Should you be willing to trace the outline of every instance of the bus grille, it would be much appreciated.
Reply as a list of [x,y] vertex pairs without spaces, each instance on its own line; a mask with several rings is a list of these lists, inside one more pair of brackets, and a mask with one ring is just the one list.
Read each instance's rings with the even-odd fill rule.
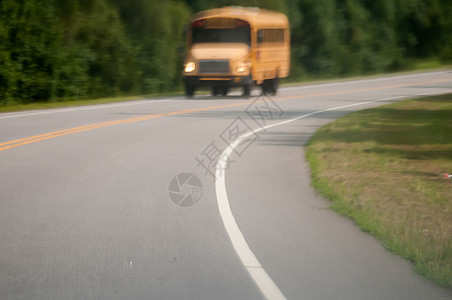
[[200,73],[205,74],[228,74],[229,72],[229,61],[227,60],[201,60],[200,63]]

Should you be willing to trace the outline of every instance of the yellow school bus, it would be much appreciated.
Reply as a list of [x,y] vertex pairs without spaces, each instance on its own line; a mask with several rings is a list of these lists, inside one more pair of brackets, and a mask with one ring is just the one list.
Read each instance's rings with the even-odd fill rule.
[[198,87],[204,86],[211,87],[213,95],[226,95],[231,87],[242,87],[244,96],[250,96],[251,88],[256,85],[261,86],[264,93],[274,95],[277,91],[279,78],[288,77],[290,65],[290,46],[289,23],[285,14],[257,8],[229,7],[224,7],[203,11],[195,14],[188,27],[187,34],[187,51],[183,73],[184,77],[185,93],[187,97],[192,97]]

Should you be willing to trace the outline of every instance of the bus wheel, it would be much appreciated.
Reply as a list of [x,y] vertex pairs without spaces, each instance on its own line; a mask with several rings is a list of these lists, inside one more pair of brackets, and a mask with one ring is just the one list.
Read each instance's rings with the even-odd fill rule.
[[227,87],[223,87],[222,89],[221,87],[221,92],[222,96],[226,96],[228,94],[229,88]]
[[248,84],[247,84],[243,86],[243,96],[246,97],[250,97],[251,93],[251,86]]
[[272,96],[274,96],[278,93],[277,92],[279,85],[279,78],[277,77],[271,80],[271,88],[270,92]]
[[270,93],[270,80],[264,80],[261,86],[262,86],[262,91],[264,95],[266,95]]
[[191,85],[186,85],[185,88],[185,94],[186,98],[192,98],[194,94],[195,90],[195,86]]
[[272,95],[272,96],[276,95],[279,83],[278,78],[274,78],[272,79],[264,80],[262,87],[263,93],[266,95]]
[[212,89],[212,96],[216,96],[220,95],[220,88],[218,87],[213,86]]

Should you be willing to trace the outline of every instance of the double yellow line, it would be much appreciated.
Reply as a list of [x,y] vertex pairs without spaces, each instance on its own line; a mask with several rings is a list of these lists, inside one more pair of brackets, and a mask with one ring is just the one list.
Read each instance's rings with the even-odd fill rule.
[[[66,135],[72,134],[95,129],[112,126],[137,122],[163,117],[204,111],[239,106],[248,105],[254,102],[254,100],[247,101],[231,104],[191,109],[167,113],[146,115],[144,116],[114,121],[99,123],[57,131],[10,141],[2,143],[0,143],[0,151],[2,151],[13,148]],[[273,99],[271,101],[279,101],[293,99],[297,99],[322,96],[344,94],[386,89],[422,85],[443,82],[452,81],[452,80],[448,79],[446,80],[440,80],[405,84],[363,89],[358,89],[332,92],[312,94],[297,96],[285,97]]]
[[224,108],[234,106],[238,106],[247,104],[252,103],[249,101],[240,103],[225,105],[208,107],[197,109],[189,109],[181,111],[172,112],[168,113],[147,115],[139,117],[125,119],[114,121],[99,123],[57,131],[47,133],[43,134],[20,139],[10,141],[2,143],[0,143],[0,151],[2,151],[13,148],[33,143],[58,137],[90,130],[111,126],[131,123],[153,119],[162,117],[195,112]]

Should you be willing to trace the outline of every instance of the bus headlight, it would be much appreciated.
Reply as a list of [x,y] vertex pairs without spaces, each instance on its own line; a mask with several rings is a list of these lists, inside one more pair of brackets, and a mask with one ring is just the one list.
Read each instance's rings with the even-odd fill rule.
[[243,73],[247,72],[247,65],[243,62],[242,62],[238,64],[236,68],[236,72],[239,73]]
[[196,66],[194,62],[192,61],[190,61],[186,63],[185,68],[185,72],[188,73],[193,72],[195,70]]

